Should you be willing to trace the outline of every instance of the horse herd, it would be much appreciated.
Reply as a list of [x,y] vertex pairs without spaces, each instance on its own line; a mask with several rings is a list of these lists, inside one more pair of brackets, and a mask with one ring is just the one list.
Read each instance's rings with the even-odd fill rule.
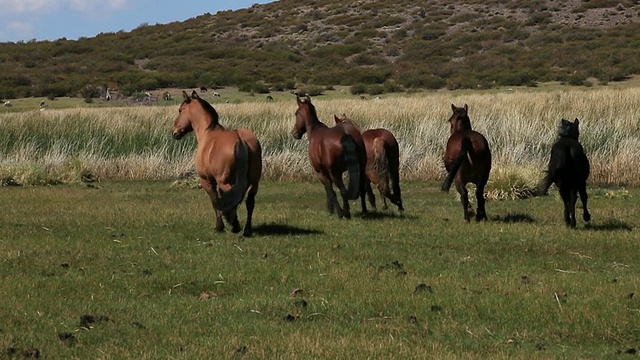
[[[381,197],[384,209],[388,208],[387,199],[404,212],[399,181],[399,145],[393,134],[385,129],[372,129],[362,132],[345,114],[341,118],[334,115],[335,125],[330,127],[319,120],[314,106],[308,96],[304,98],[297,96],[297,107],[292,136],[299,140],[306,132],[309,143],[308,150],[311,165],[325,189],[328,212],[342,218],[350,218],[349,201],[359,199],[363,215],[367,214],[366,196],[372,208],[376,208],[372,184],[376,185]],[[209,196],[215,213],[216,220],[215,231],[224,231],[224,218],[236,234],[241,229],[237,213],[237,206],[245,199],[247,215],[243,236],[252,236],[252,217],[262,171],[262,149],[257,137],[247,129],[226,130],[220,123],[217,111],[194,91],[189,95],[184,91],[178,115],[172,126],[172,136],[178,140],[193,130],[197,143],[195,167],[202,186]],[[460,196],[465,220],[470,222],[471,214],[467,188],[468,183],[475,183],[477,204],[476,221],[487,220],[484,193],[491,169],[491,153],[488,141],[482,134],[473,130],[468,114],[468,106],[458,107],[452,104],[452,114],[449,120],[451,133],[445,149],[444,162],[447,174],[442,186],[442,191],[448,191],[453,183]],[[552,183],[559,189],[564,205],[564,220],[571,228],[576,226],[575,207],[579,193],[583,206],[583,219],[588,222],[590,217],[587,207],[586,181],[589,175],[589,162],[579,141],[579,120],[570,121],[562,119],[558,139],[552,148],[548,169],[537,193],[546,194]],[[341,206],[333,187],[338,187],[342,201]],[[345,187],[342,175],[348,172],[348,182]]]

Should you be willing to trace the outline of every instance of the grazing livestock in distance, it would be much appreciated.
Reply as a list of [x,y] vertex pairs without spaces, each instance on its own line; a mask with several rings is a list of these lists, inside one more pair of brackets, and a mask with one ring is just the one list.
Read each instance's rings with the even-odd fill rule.
[[[298,107],[295,113],[296,119],[292,133],[293,137],[299,140],[306,132],[309,142],[309,157],[311,164],[319,179],[324,186],[326,194],[328,210],[330,214],[337,212],[339,218],[350,218],[349,200],[355,200],[360,196],[363,216],[367,214],[365,199],[365,178],[366,158],[365,147],[359,132],[351,134],[343,127],[336,126],[330,128],[319,120],[315,109],[309,97],[302,99],[296,96]],[[343,207],[339,205],[333,186],[333,183],[338,187],[343,201]],[[344,184],[342,178],[344,171],[348,171],[349,182],[347,188]]]
[[246,203],[247,216],[243,236],[252,236],[252,216],[262,170],[262,155],[261,146],[255,135],[247,129],[227,130],[218,122],[219,117],[214,108],[207,102],[199,97],[194,90],[190,96],[183,90],[183,101],[180,106],[178,115],[172,127],[172,134],[175,139],[180,139],[186,134],[193,131],[196,135],[197,146],[195,157],[195,168],[201,184],[209,196],[214,209],[216,220],[215,230],[221,233],[224,229],[223,216],[232,227],[232,232],[238,233],[241,229],[237,214],[237,207],[246,195]]
[[[383,204],[382,210],[388,209],[387,198],[398,207],[398,211],[404,211],[402,203],[399,181],[399,145],[394,135],[389,131],[382,128],[370,129],[362,132],[362,136],[365,146],[367,157],[367,162],[366,171],[367,179],[365,185],[366,192],[371,206],[375,209],[375,197],[372,190],[371,183],[375,184],[381,196]],[[339,124],[355,126],[352,121],[343,114],[342,119],[335,115],[334,116],[335,123]]]
[[442,191],[448,192],[453,182],[460,196],[465,220],[469,221],[471,216],[469,206],[468,191],[466,187],[467,183],[472,183],[476,185],[476,196],[477,204],[476,221],[487,220],[485,205],[484,190],[489,178],[492,159],[488,142],[483,135],[473,130],[468,115],[468,106],[458,107],[451,105],[453,113],[449,120],[450,126],[450,136],[447,143],[444,158],[444,164],[448,173],[442,185]]
[[541,184],[540,193],[546,195],[551,184],[555,184],[558,189],[564,204],[564,220],[567,225],[573,228],[576,228],[576,219],[575,210],[578,194],[583,205],[583,218],[585,222],[589,222],[591,218],[587,205],[588,196],[586,190],[586,182],[590,173],[590,163],[579,141],[579,119],[576,119],[572,122],[562,119],[559,131],[559,137],[552,147],[550,159],[547,172]]

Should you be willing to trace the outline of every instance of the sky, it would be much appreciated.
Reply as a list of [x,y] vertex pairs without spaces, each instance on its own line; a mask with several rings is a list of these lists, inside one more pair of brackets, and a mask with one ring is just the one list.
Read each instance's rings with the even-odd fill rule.
[[36,40],[55,40],[63,37],[73,41],[81,37],[93,37],[100,33],[116,32],[123,30],[128,32],[143,24],[154,25],[186,20],[208,12],[213,14],[221,10],[234,10],[248,8],[255,4],[265,4],[275,0],[110,0],[0,0],[0,42],[12,42]]

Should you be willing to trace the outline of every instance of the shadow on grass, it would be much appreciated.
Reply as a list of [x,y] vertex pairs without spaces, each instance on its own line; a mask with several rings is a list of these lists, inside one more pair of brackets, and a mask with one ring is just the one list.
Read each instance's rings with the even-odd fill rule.
[[633,227],[624,222],[617,219],[610,219],[612,218],[604,220],[601,224],[591,224],[589,223],[585,224],[585,230],[598,231],[610,231],[621,230],[632,231]]
[[363,218],[361,213],[357,213],[359,214],[355,215],[360,217],[364,220],[369,220],[390,219],[417,219],[417,217],[412,215],[400,214],[392,212],[380,211],[373,211],[369,211]]
[[253,227],[253,231],[254,235],[294,235],[319,235],[324,233],[318,230],[312,229],[306,229],[282,224],[270,223],[268,224],[263,224]]
[[491,221],[497,222],[508,223],[534,223],[535,219],[530,216],[531,215],[520,213],[516,213],[512,214],[510,213],[503,216],[501,215],[496,216],[492,218],[491,217]]

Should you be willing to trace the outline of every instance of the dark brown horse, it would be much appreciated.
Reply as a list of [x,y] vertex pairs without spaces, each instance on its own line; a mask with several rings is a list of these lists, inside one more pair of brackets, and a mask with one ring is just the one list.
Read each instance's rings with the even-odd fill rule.
[[[363,216],[367,213],[364,191],[366,159],[364,143],[359,132],[350,132],[343,127],[328,127],[318,119],[316,111],[309,97],[303,99],[297,97],[298,108],[295,113],[296,119],[292,134],[295,139],[301,139],[302,135],[306,133],[309,141],[309,159],[314,170],[325,188],[329,213],[333,214],[336,210],[339,217],[350,218],[349,201],[356,199],[360,196]],[[337,185],[343,200],[343,208],[340,207],[332,184]],[[345,171],[348,171],[349,179],[348,188],[343,183],[342,176]]]
[[546,195],[551,184],[555,184],[559,191],[564,204],[564,218],[566,225],[576,228],[576,219],[575,210],[578,194],[583,205],[583,218],[585,222],[590,222],[591,216],[587,207],[588,196],[586,190],[586,182],[590,173],[590,163],[579,141],[579,119],[576,118],[573,122],[563,119],[561,121],[558,140],[553,144],[547,173],[542,182],[540,193]]
[[242,201],[246,193],[246,202],[247,218],[244,229],[243,236],[252,236],[252,217],[262,169],[262,158],[261,146],[255,135],[247,129],[227,130],[218,122],[218,115],[214,108],[207,102],[199,97],[195,91],[189,96],[183,91],[183,101],[180,106],[178,115],[172,127],[172,134],[175,139],[179,139],[189,132],[194,131],[198,145],[195,156],[195,168],[203,187],[210,197],[216,217],[216,231],[220,232],[224,230],[223,216],[232,227],[232,232],[236,233],[241,230],[237,215],[237,207]]
[[[381,196],[383,204],[382,210],[388,209],[387,198],[398,207],[398,211],[404,211],[399,183],[399,145],[394,135],[388,130],[381,128],[371,129],[362,132],[362,137],[365,145],[367,157],[367,164],[366,171],[367,179],[365,185],[366,192],[371,206],[375,209],[375,197],[372,190],[371,183],[375,184]],[[343,113],[342,119],[334,114],[334,120],[337,125],[358,127]]]
[[485,207],[484,190],[489,178],[491,167],[491,154],[488,142],[483,135],[473,130],[468,115],[468,106],[458,107],[451,105],[453,113],[449,120],[451,134],[448,140],[444,157],[444,164],[448,173],[442,185],[442,190],[448,192],[453,182],[460,196],[464,211],[464,217],[466,221],[470,221],[470,214],[468,192],[466,186],[468,182],[476,185],[477,212],[475,217],[478,221],[487,219]]

